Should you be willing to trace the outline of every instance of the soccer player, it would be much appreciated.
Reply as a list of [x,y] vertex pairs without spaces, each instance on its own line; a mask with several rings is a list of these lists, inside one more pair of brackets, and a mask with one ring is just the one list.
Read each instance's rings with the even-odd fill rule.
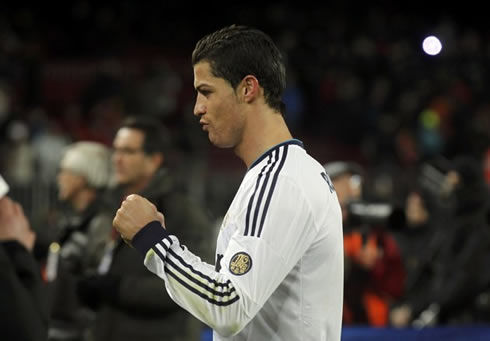
[[123,202],[114,219],[114,225],[124,238],[143,254],[146,267],[164,280],[170,296],[180,305],[214,329],[214,340],[301,340],[305,341],[340,340],[343,287],[343,253],[341,209],[333,186],[323,167],[306,152],[301,141],[293,139],[283,117],[284,107],[280,99],[285,86],[285,69],[280,52],[269,37],[257,29],[233,25],[208,35],[198,42],[193,53],[194,84],[197,94],[194,112],[212,143],[219,148],[231,148],[247,167],[247,171],[222,223],[217,242],[215,267],[205,263],[179,242],[178,236],[169,234],[165,228],[164,216],[147,199],[133,194]]

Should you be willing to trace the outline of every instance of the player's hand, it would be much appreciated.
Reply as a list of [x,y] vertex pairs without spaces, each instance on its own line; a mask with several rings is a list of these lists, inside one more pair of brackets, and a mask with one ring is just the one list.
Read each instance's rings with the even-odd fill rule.
[[153,221],[159,221],[164,227],[164,217],[162,213],[158,212],[155,206],[149,201],[147,199],[136,194],[132,194],[125,199],[118,210],[113,221],[113,226],[121,235],[125,241],[131,241],[136,233],[140,231],[144,226]]
[[35,242],[36,234],[33,232],[20,204],[7,197],[3,197],[0,201],[0,241],[15,240],[22,244],[27,250],[32,251]]

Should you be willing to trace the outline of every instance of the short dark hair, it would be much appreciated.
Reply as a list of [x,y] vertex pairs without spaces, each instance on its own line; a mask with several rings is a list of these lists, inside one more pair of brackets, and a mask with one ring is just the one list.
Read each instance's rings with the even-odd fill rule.
[[202,61],[209,61],[213,75],[229,82],[234,90],[246,75],[253,75],[258,79],[260,85],[263,89],[266,102],[270,107],[282,113],[284,112],[284,105],[282,101],[282,95],[286,85],[286,71],[281,53],[270,37],[260,30],[244,26],[232,25],[207,35],[198,41],[192,54],[192,66]]
[[160,153],[165,154],[169,144],[169,132],[161,122],[155,118],[143,116],[127,116],[122,122],[119,128],[127,128],[141,130],[144,136],[143,144],[142,148],[145,154],[150,155],[156,153]]

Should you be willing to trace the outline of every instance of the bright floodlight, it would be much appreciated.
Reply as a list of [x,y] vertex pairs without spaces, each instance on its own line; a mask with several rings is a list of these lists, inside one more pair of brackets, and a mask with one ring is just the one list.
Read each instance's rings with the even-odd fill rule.
[[424,52],[430,55],[437,55],[442,49],[442,45],[440,41],[437,37],[433,36],[429,36],[424,39],[424,40],[422,45]]

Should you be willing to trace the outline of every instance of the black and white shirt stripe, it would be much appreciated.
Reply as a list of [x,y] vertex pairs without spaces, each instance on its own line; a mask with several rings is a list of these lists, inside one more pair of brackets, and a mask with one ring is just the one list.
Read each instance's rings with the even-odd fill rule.
[[169,248],[172,243],[171,238],[167,237],[153,247],[153,251],[164,261],[165,267],[165,272],[184,287],[193,293],[206,300],[210,303],[219,306],[226,306],[232,304],[237,301],[239,297],[230,280],[223,282],[217,281],[197,270],[191,265]]
[[255,236],[260,238],[262,230],[269,206],[272,198],[279,174],[287,157],[288,150],[288,146],[286,143],[285,145],[281,145],[269,151],[267,162],[263,167],[258,175],[254,191],[251,196],[248,203],[247,210],[244,234],[246,236]]

